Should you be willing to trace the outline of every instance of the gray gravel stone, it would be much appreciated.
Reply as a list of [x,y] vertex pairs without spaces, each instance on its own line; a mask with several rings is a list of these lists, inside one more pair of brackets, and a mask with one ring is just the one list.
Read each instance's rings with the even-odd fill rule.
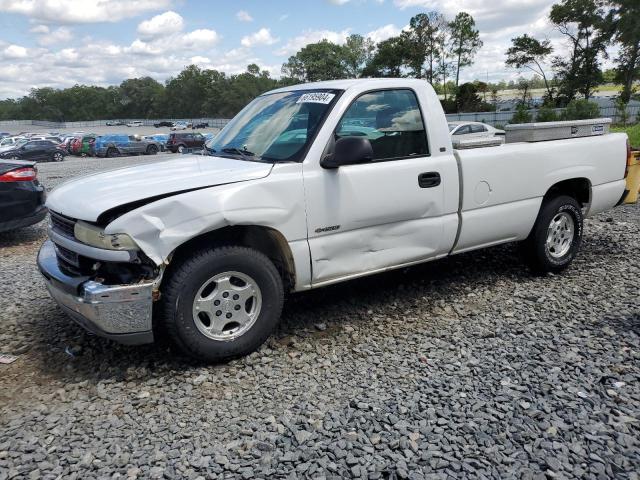
[[[14,364],[0,366],[0,479],[9,478],[292,478],[443,478],[607,478],[638,479],[640,464],[640,297],[638,293],[640,206],[625,206],[586,221],[583,248],[572,268],[562,275],[532,277],[520,263],[515,245],[506,245],[289,297],[280,326],[271,340],[255,354],[220,365],[198,365],[160,346],[126,347],[93,337],[69,320],[50,299],[33,261],[45,234],[45,224],[0,235],[0,342],[2,352],[20,355]],[[161,154],[154,158],[87,159],[40,165],[40,177],[47,188],[79,174],[135,163],[164,160]],[[75,356],[64,353],[70,345]]]

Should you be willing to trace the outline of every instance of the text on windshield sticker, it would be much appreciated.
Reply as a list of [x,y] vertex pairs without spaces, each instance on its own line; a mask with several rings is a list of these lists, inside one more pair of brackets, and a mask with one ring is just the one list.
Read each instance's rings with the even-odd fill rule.
[[296,103],[315,103],[326,104],[330,103],[335,96],[335,94],[326,92],[314,92],[310,93],[306,93],[300,96]]

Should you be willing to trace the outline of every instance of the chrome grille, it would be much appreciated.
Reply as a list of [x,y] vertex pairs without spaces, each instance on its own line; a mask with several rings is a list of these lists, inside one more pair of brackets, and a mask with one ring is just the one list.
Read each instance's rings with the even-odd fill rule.
[[50,211],[51,226],[54,231],[59,234],[74,239],[74,229],[76,220],[62,215],[52,211]]
[[58,259],[59,259],[76,267],[80,267],[80,259],[78,254],[59,245],[54,244],[56,252]]

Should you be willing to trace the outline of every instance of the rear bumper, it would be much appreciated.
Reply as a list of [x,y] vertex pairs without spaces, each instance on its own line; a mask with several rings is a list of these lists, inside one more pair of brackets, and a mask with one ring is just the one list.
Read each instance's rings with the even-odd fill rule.
[[0,232],[4,232],[32,225],[38,223],[43,220],[46,216],[48,211],[47,208],[41,205],[33,212],[27,216],[10,220],[4,222],[0,222]]
[[152,294],[154,285],[153,281],[129,285],[105,285],[83,276],[78,277],[67,275],[59,266],[53,242],[47,240],[40,249],[37,260],[38,267],[45,278],[49,292],[58,305],[75,321],[87,330],[99,336],[111,339],[123,344],[133,345],[153,342],[152,321]]

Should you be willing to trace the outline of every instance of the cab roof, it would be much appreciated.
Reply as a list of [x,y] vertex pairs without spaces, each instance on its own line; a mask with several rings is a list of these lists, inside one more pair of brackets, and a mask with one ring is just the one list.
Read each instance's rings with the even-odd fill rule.
[[298,84],[284,87],[266,92],[265,94],[269,94],[276,93],[299,90],[309,90],[328,89],[347,90],[354,87],[360,87],[369,85],[373,88],[406,87],[415,87],[419,85],[423,86],[429,83],[425,80],[409,78],[390,78],[368,78],[333,80]]

